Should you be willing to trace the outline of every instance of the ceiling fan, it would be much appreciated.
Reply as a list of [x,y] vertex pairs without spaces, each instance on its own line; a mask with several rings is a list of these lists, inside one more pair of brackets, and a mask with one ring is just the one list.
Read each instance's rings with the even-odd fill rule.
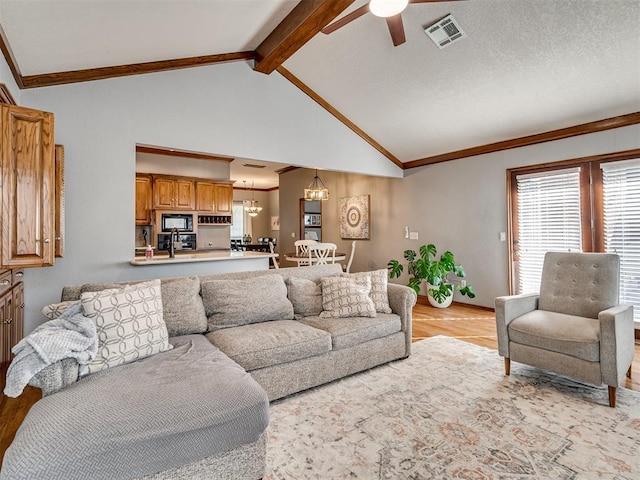
[[394,46],[400,45],[406,42],[404,28],[402,20],[401,13],[409,3],[429,3],[455,1],[460,0],[370,0],[369,2],[321,30],[322,33],[329,34],[344,26],[363,15],[369,12],[379,17],[385,18]]

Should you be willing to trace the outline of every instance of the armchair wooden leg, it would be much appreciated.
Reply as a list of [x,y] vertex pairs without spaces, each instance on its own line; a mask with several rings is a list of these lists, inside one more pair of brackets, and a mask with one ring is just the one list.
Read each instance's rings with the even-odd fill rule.
[[631,365],[628,370],[626,374],[626,375],[630,380],[632,377],[632,365]]
[[504,358],[505,371],[505,375],[508,376],[510,375],[510,359],[507,357]]
[[609,405],[611,408],[615,408],[616,402],[617,387],[608,386],[609,400]]

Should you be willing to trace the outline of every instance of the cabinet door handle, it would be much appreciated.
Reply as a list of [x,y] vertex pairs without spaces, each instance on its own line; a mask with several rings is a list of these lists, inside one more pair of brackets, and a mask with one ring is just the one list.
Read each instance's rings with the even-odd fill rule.
[[23,275],[23,272],[18,272],[14,275],[17,277],[21,277],[19,278],[23,277],[24,273]]
[[19,308],[22,308],[20,309],[24,308],[25,304],[23,303],[19,305]]
[[12,323],[12,319],[11,318],[6,321],[5,320],[5,324],[10,324]]
[[59,237],[55,237],[56,242],[57,241],[60,241],[61,239],[61,237],[57,236]]
[[2,280],[0,283],[1,286],[6,286],[10,285],[11,282],[9,280],[5,279],[6,280]]
[[49,238],[45,238],[43,242],[46,244],[50,243],[50,239]]

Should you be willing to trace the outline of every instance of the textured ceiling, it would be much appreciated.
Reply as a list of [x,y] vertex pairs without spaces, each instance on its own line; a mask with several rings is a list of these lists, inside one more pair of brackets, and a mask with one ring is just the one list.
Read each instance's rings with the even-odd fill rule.
[[[401,160],[406,161],[579,124],[640,110],[640,2],[633,0],[471,0],[460,2],[410,4],[402,15],[407,39],[405,44],[393,48],[384,20],[368,13],[329,35],[317,35],[284,64],[288,69]],[[453,15],[467,36],[440,51],[424,32],[424,27],[449,14]],[[353,9],[367,2],[358,1]]]
[[[329,35],[318,34],[283,65],[345,116],[403,162],[503,140],[511,139],[640,111],[640,0],[470,0],[442,3],[410,4],[402,14],[407,42],[394,49],[384,20],[368,13]],[[240,51],[253,50],[298,2],[287,0],[0,0],[0,22],[23,76],[28,75]],[[468,36],[440,51],[425,34],[423,28],[451,12]],[[344,14],[364,4],[366,0],[357,0]]]

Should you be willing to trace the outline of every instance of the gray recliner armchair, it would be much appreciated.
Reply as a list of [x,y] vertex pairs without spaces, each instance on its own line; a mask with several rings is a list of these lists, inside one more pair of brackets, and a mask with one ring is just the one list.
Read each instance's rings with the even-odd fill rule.
[[550,252],[545,255],[541,283],[540,294],[527,294],[495,298],[495,308],[499,353],[505,359],[505,373],[509,376],[511,360],[554,372],[596,385],[607,384],[609,393],[609,406],[615,407],[617,387],[623,382],[625,373],[631,378],[631,366],[635,351],[633,307],[629,305],[619,305],[619,279],[620,261],[618,255],[599,253],[562,253]]

